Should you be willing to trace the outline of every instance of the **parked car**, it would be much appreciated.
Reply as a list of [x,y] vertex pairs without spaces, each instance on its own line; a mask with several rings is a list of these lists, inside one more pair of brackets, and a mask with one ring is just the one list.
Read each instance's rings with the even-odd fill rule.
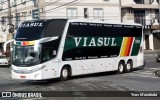
[[157,53],[156,61],[159,62],[160,60],[160,52]]
[[8,61],[5,55],[1,55],[0,58],[0,66],[8,66]]

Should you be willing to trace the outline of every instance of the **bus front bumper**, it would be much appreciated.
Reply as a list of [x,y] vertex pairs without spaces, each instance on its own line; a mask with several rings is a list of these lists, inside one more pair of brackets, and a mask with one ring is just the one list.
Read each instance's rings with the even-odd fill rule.
[[11,72],[12,74],[12,78],[14,79],[18,79],[31,80],[42,80],[42,71],[38,71],[33,73],[27,74],[23,74],[23,72],[21,73],[17,73],[12,70]]

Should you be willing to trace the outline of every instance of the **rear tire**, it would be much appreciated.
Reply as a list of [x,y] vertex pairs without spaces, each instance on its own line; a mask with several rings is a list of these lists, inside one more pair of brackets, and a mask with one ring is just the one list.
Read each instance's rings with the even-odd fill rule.
[[123,62],[119,62],[118,67],[117,73],[119,74],[123,74],[124,72],[125,64]]
[[61,71],[60,80],[60,81],[64,81],[68,80],[70,75],[70,71],[68,67],[63,67]]
[[133,67],[132,61],[128,61],[125,67],[124,71],[127,73],[131,72]]

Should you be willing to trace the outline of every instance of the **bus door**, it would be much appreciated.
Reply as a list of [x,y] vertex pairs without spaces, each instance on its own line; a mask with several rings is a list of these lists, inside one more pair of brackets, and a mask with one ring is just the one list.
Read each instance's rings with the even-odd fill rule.
[[56,77],[57,75],[58,69],[57,65],[58,67],[58,62],[56,61],[51,60],[54,58],[53,51],[51,48],[43,48],[42,53],[42,62],[44,62],[42,66],[44,66],[43,71],[43,75],[44,73],[43,77],[48,78],[52,78],[53,76]]

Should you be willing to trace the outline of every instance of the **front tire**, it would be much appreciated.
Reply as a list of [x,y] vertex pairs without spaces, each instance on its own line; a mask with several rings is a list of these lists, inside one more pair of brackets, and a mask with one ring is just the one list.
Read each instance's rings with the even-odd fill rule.
[[61,71],[60,80],[60,81],[64,81],[68,80],[70,75],[70,71],[68,67],[63,67]]
[[124,69],[125,65],[123,62],[119,62],[118,67],[117,73],[120,74],[124,73]]

